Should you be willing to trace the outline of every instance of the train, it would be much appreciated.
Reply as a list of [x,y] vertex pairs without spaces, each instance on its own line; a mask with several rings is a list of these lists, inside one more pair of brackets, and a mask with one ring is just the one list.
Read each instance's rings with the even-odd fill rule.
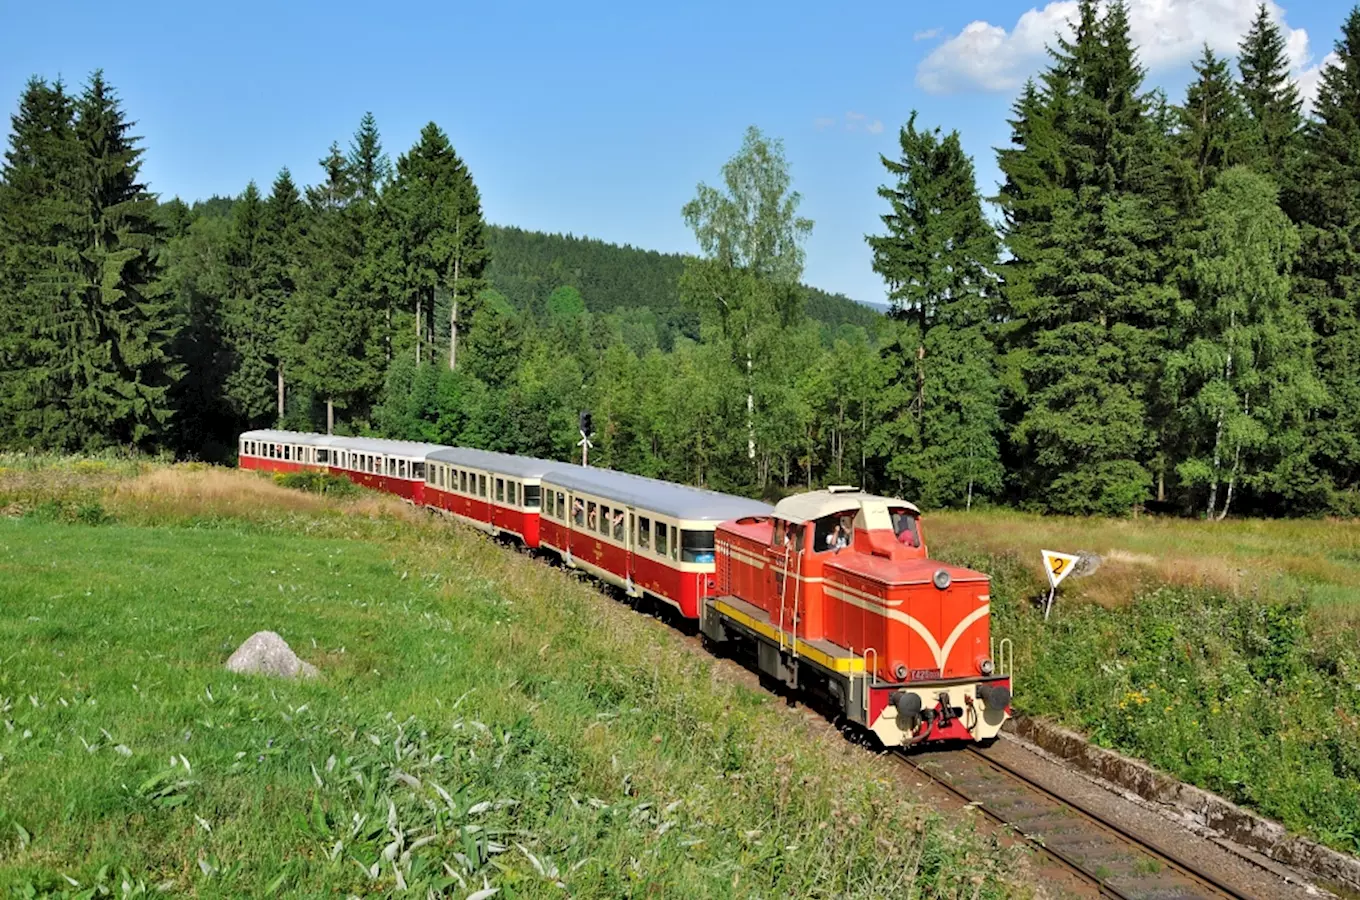
[[632,598],[652,598],[692,625],[712,649],[752,659],[761,675],[795,692],[811,695],[846,721],[873,733],[885,747],[908,747],[937,742],[988,743],[996,738],[1012,711],[1013,657],[1010,639],[995,640],[990,623],[990,580],[987,574],[930,559],[919,508],[908,502],[840,485],[793,495],[771,506],[760,501],[606,469],[476,449],[407,441],[256,429],[239,435],[239,467],[268,472],[323,471],[453,517],[492,536],[504,537],[618,588]]

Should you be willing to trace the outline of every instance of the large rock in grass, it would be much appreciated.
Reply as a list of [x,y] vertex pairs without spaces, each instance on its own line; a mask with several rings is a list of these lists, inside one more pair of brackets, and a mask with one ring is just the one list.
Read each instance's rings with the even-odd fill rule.
[[229,671],[246,674],[260,674],[287,678],[314,677],[318,674],[316,667],[300,659],[291,649],[284,639],[272,631],[261,631],[248,638],[231,656],[225,664]]

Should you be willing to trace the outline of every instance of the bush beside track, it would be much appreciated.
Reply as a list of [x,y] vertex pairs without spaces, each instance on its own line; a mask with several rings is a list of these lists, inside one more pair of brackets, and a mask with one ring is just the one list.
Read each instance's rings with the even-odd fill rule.
[[[0,720],[0,894],[73,897],[169,890],[201,896],[373,894],[399,888],[461,898],[488,885],[511,897],[575,896],[882,896],[993,897],[1024,893],[1024,860],[916,805],[895,770],[840,739],[830,728],[758,690],[660,624],[602,596],[594,587],[385,496],[296,492],[246,472],[139,462],[0,459],[0,564],[7,590],[0,612]],[[221,662],[250,632],[276,629],[323,672],[316,682],[294,683],[231,676]]]

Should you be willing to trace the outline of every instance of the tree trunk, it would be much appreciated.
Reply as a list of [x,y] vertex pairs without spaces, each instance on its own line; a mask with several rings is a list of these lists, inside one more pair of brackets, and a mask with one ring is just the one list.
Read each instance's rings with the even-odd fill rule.
[[1211,471],[1211,481],[1206,516],[1211,522],[1215,519],[1221,449],[1224,413],[1221,409],[1218,416]]
[[748,345],[746,361],[748,388],[746,400],[747,409],[748,455],[753,461],[756,457],[756,446],[754,434],[754,406],[752,382],[753,376],[753,361],[752,354]]
[[277,377],[277,416],[281,422],[285,414],[285,386],[284,373],[282,363],[279,363],[276,369]]
[[327,434],[329,435],[333,434],[334,418],[334,409],[333,400],[328,398],[326,403],[327,409]]
[[[1234,495],[1235,485],[1240,469],[1241,445],[1239,440],[1235,445],[1233,466],[1229,478],[1223,508],[1218,517],[1218,521],[1225,520]],[[1248,393],[1244,397],[1244,406],[1243,413],[1245,417],[1250,415],[1250,399]]]
[[1235,485],[1239,469],[1241,445],[1240,443],[1236,445],[1234,453],[1234,463],[1227,484],[1224,505],[1222,509],[1217,517],[1217,521],[1223,521],[1227,515],[1234,495]]
[[455,258],[453,287],[450,316],[450,348],[449,367],[451,371],[456,369],[458,333],[458,283],[460,272],[460,260]]
[[415,363],[418,369],[421,362],[422,313],[423,292],[418,292],[416,300],[415,321]]

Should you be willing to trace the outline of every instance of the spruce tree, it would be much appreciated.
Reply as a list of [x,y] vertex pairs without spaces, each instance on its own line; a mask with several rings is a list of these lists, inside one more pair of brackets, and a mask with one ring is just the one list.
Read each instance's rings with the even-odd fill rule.
[[1094,0],[1082,0],[1073,39],[1059,39],[1041,89],[1028,88],[1017,106],[1014,147],[999,156],[1007,180],[999,198],[1005,217],[1005,239],[1012,255],[1005,272],[1006,317],[1011,323],[1008,336],[1024,402],[1013,433],[1026,492],[1031,501],[1062,512],[1125,512],[1146,497],[1151,480],[1146,465],[1154,445],[1146,409],[1156,381],[1163,328],[1175,300],[1167,276],[1176,259],[1168,230],[1174,217],[1174,184],[1159,113],[1141,93],[1142,71],[1129,38],[1127,8],[1116,2],[1101,18]]
[[1250,121],[1254,153],[1253,167],[1279,181],[1291,168],[1303,120],[1302,103],[1297,86],[1290,77],[1285,41],[1278,25],[1271,19],[1267,5],[1262,2],[1247,34],[1239,45],[1240,92]]
[[1360,161],[1354,149],[1360,146],[1360,11],[1359,7],[1348,16],[1335,47],[1338,60],[1323,71],[1313,120],[1305,128],[1295,215],[1300,224],[1302,247],[1296,279],[1297,300],[1305,307],[1316,335],[1315,356],[1320,378],[1326,390],[1326,399],[1308,429],[1307,445],[1311,448],[1311,465],[1300,467],[1295,480],[1299,490],[1295,500],[1315,507],[1328,502],[1338,511],[1354,514],[1360,507],[1360,383],[1355,376],[1360,369]]
[[994,493],[1001,488],[999,388],[993,348],[987,334],[997,287],[998,239],[982,211],[971,161],[963,152],[957,132],[941,137],[938,131],[917,131],[914,114],[899,134],[900,158],[880,158],[894,181],[878,190],[891,209],[882,218],[888,233],[867,238],[874,253],[874,268],[889,285],[894,318],[906,323],[882,349],[884,379],[870,445],[897,491],[931,505],[970,505],[975,494]]
[[232,368],[226,384],[226,392],[239,419],[246,427],[259,427],[267,422],[275,406],[275,369],[272,356],[275,324],[265,305],[264,280],[267,261],[267,241],[265,223],[265,202],[252,180],[233,206],[231,228],[226,253],[229,282],[225,307],[226,333],[232,352]]
[[1225,59],[1216,56],[1206,44],[1201,57],[1194,65],[1195,79],[1188,88],[1185,104],[1178,110],[1178,141],[1182,157],[1192,168],[1198,190],[1205,190],[1212,186],[1219,172],[1226,168],[1249,161],[1250,133],[1244,108]]
[[360,413],[381,387],[384,368],[373,359],[374,333],[382,330],[356,273],[364,253],[364,205],[358,201],[358,186],[337,145],[333,143],[327,156],[319,161],[324,173],[322,182],[307,191],[312,220],[305,246],[306,276],[289,316],[287,370],[295,373],[296,380],[325,404],[327,433],[333,431],[335,407]]
[[68,444],[88,448],[107,444],[149,446],[162,436],[173,414],[166,395],[182,370],[168,354],[178,328],[156,253],[161,239],[154,198],[138,180],[142,152],[112,88],[97,70],[76,105],[75,135],[79,156],[79,204],[84,227],[77,237],[81,263],[66,333],[69,337],[56,356],[60,380],[70,384]]
[[0,178],[0,443],[22,446],[60,446],[70,444],[64,405],[69,386],[56,367],[64,340],[63,323],[69,322],[80,261],[77,233],[81,220],[77,194],[79,161],[74,129],[74,102],[60,81],[51,85],[35,77],[28,82],[11,121],[9,144]]
[[403,288],[415,313],[416,359],[420,362],[421,335],[434,330],[426,325],[435,313],[437,296],[449,296],[449,367],[454,369],[457,359],[458,316],[460,308],[466,318],[469,308],[467,297],[480,295],[485,286],[484,273],[488,260],[479,195],[468,170],[441,129],[431,121],[423,128],[417,144],[399,159],[391,194],[403,268]]
[[268,324],[267,363],[274,373],[275,412],[279,421],[285,416],[287,380],[284,361],[289,357],[288,336],[288,322],[303,272],[307,209],[289,171],[285,166],[275,179],[263,213],[264,243],[264,256],[260,290],[261,316]]

